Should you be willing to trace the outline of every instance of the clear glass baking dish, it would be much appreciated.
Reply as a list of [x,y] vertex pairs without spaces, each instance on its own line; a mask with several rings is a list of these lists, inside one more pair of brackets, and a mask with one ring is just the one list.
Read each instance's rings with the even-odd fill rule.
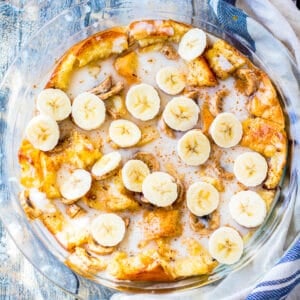
[[[230,273],[246,266],[255,256],[256,250],[269,238],[280,223],[288,206],[293,205],[298,194],[297,190],[299,163],[296,158],[299,153],[300,130],[299,126],[300,98],[300,90],[299,73],[288,51],[258,23],[248,17],[248,24],[253,30],[252,35],[253,41],[235,31],[235,27],[215,15],[214,1],[155,1],[93,1],[74,6],[62,12],[44,26],[40,30],[22,50],[9,69],[0,87],[1,114],[0,129],[1,133],[0,140],[1,177],[0,186],[0,216],[8,231],[18,247],[34,266],[48,278],[66,291],[85,299],[94,295],[102,295],[105,299],[111,292],[106,289],[101,289],[100,285],[127,291],[162,293],[196,288],[216,281]],[[136,19],[152,19],[172,19],[193,24],[214,35],[229,41],[252,59],[254,63],[266,71],[275,83],[282,99],[288,121],[287,125],[290,141],[289,146],[288,163],[272,209],[263,225],[251,238],[247,245],[242,259],[233,266],[220,266],[209,276],[200,276],[169,283],[149,283],[112,281],[97,276],[92,282],[74,273],[63,264],[66,254],[46,232],[38,222],[28,223],[17,198],[22,186],[18,182],[19,168],[17,158],[17,152],[23,133],[24,126],[31,118],[35,97],[43,87],[57,59],[73,44],[100,30],[117,25],[124,25]],[[268,42],[261,40],[268,35]],[[234,8],[227,6],[234,13]]]

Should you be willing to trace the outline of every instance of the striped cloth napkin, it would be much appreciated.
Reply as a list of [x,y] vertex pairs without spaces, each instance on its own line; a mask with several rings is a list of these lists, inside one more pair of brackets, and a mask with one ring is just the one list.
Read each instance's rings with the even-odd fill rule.
[[[292,291],[296,286],[300,284],[300,239],[298,239],[290,249],[270,271],[265,275],[263,279],[253,290],[246,300],[285,299]],[[300,293],[297,298],[295,299],[300,299]]]

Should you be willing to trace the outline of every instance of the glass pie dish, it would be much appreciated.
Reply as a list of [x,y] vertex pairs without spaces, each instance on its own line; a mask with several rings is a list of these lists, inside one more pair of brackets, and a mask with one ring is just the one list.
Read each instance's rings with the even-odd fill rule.
[[[227,23],[222,27],[211,6],[205,1],[198,1],[193,5],[189,2],[181,2],[177,4],[169,1],[159,6],[159,10],[155,8],[155,1],[150,3],[126,1],[121,3],[112,1],[111,5],[106,5],[102,2],[81,4],[64,11],[44,26],[25,48],[21,52],[8,71],[1,86],[1,96],[3,111],[1,118],[1,218],[17,245],[34,266],[59,286],[71,293],[81,296],[91,294],[98,284],[122,290],[133,291],[145,291],[166,292],[194,288],[211,283],[222,278],[228,274],[245,266],[253,259],[256,251],[270,236],[282,219],[287,206],[292,205],[297,194],[297,176],[298,164],[295,158],[297,150],[296,146],[299,138],[297,97],[294,96],[299,94],[299,75],[293,62],[287,51],[272,37],[272,44],[279,47],[272,48],[273,53],[284,59],[285,66],[284,70],[280,69],[273,58],[265,54],[270,48],[270,43],[261,43],[259,34],[256,35],[257,42],[256,50],[245,36],[240,35]],[[17,161],[17,152],[22,136],[24,125],[30,119],[34,105],[34,98],[44,85],[56,60],[72,45],[90,35],[105,28],[126,24],[135,19],[173,19],[192,24],[233,43],[240,51],[251,57],[254,63],[269,74],[281,95],[282,103],[285,108],[290,143],[287,167],[271,211],[261,228],[253,235],[247,245],[242,259],[233,266],[218,266],[211,275],[194,277],[170,283],[141,283],[125,281],[112,281],[99,276],[94,278],[95,284],[75,274],[61,263],[66,260],[66,253],[60,248],[56,247],[50,237],[39,223],[33,222],[29,224],[18,201],[18,194],[21,189],[18,178],[19,168]],[[260,25],[252,21],[257,30]]]

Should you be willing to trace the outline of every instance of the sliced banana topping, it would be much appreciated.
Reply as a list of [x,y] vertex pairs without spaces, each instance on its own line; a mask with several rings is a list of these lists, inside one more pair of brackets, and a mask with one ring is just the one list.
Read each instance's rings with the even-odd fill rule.
[[184,34],[179,44],[178,52],[181,57],[185,60],[190,61],[196,58],[201,55],[204,51],[206,47],[207,42],[206,33],[202,30],[197,28],[193,28]]
[[159,88],[164,92],[171,95],[175,95],[178,94],[184,89],[185,85],[185,80],[184,76],[178,68],[171,66],[166,67],[162,68],[157,72],[156,77],[156,82]]
[[121,155],[119,152],[115,151],[104,155],[94,164],[91,170],[91,172],[94,178],[99,180],[109,173],[110,173],[119,167],[121,162]]
[[126,98],[126,107],[128,111],[132,114],[132,116],[143,121],[151,120],[158,114],[160,106],[160,98],[156,90],[149,84],[142,83],[131,87],[127,93]]
[[253,187],[258,185],[262,183],[265,179],[267,175],[268,169],[268,165],[265,158],[260,154],[256,152],[247,152],[238,156],[235,161],[233,170],[236,177],[238,181],[245,185],[249,187]]
[[244,247],[242,238],[236,230],[232,228],[224,226],[225,227],[221,227],[215,231],[213,233],[210,237],[209,242],[209,252],[211,256],[221,263],[230,265],[235,263],[241,258],[243,251],[243,247]]
[[83,169],[76,169],[70,174],[64,178],[61,179],[60,187],[59,187],[61,195],[66,199],[71,201],[74,200],[74,201],[82,197],[89,191],[91,187],[92,179],[91,174],[87,171]]
[[229,203],[229,210],[232,217],[237,223],[245,227],[252,228],[261,225],[264,220],[266,216],[267,211],[265,202],[256,192],[250,191],[241,191],[234,195],[231,199]]
[[181,97],[176,97],[169,101],[166,106],[163,113],[163,118],[166,124],[171,128],[175,130],[182,131],[186,131],[191,129],[197,124],[200,110],[197,104],[191,99],[184,96],[179,96]]
[[60,121],[65,119],[70,115],[71,111],[71,103],[69,98],[66,93],[59,89],[53,89],[49,88],[51,89],[46,89],[40,92],[40,93],[37,98],[36,106],[38,111],[42,114],[48,115],[52,118],[57,121]]
[[112,121],[109,128],[109,135],[111,139],[114,143],[120,147],[124,147],[124,148],[133,146],[139,142],[141,138],[141,131],[138,126],[134,123],[130,121],[124,119],[120,119],[118,120]]
[[104,102],[95,95],[89,92],[85,92],[78,95],[74,100],[72,106],[72,116],[74,121],[77,126],[85,130],[91,130],[95,129],[99,127],[104,123],[105,119],[106,108],[105,107]]
[[32,145],[37,149],[44,151],[48,151],[53,149],[57,145],[59,138],[60,133],[59,128],[55,120],[48,116],[44,115],[40,115],[31,119],[26,128],[25,133],[27,138]]
[[117,215],[113,213],[105,213],[107,214],[102,214],[93,220],[91,226],[91,232],[92,236],[97,243],[103,246],[107,247],[111,247],[116,245],[120,243],[123,239],[125,235],[126,227],[125,223],[123,219]]
[[174,178],[167,173],[163,172],[154,172],[147,176],[144,180],[142,186],[142,191],[145,197],[148,201],[154,205],[161,207],[165,207],[170,205],[177,199],[178,195],[178,188]]
[[186,196],[187,204],[188,209],[195,215],[200,217],[207,215],[211,213],[218,207],[219,203],[219,197],[220,199],[219,193],[216,188],[212,185],[208,183],[204,182],[195,182],[188,188]]
[[241,122],[231,113],[224,112],[226,113],[221,113],[217,115],[217,116],[213,121],[210,127],[210,133],[215,143],[219,146],[225,148],[233,147],[239,143],[242,137],[243,131]]
[[207,137],[198,129],[195,129],[188,132],[181,137],[178,142],[177,147],[177,151],[180,158],[187,164],[193,166],[197,166],[202,164],[206,162],[209,157],[211,148],[210,143]]
[[142,192],[142,184],[144,180],[150,173],[150,171],[148,167],[143,161],[139,160],[130,160],[125,163],[125,164],[122,169],[122,179],[125,186],[128,190],[136,192]]

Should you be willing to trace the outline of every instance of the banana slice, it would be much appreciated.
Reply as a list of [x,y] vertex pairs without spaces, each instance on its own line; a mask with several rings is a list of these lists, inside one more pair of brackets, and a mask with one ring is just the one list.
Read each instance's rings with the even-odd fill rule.
[[145,197],[148,201],[154,205],[161,207],[165,207],[170,205],[177,199],[178,195],[178,188],[173,177],[167,173],[161,172],[154,172],[147,176],[144,180],[142,184],[142,191]]
[[48,115],[52,118],[57,121],[60,121],[65,119],[70,115],[71,111],[71,103],[69,97],[62,90],[58,89],[53,89],[49,88],[51,89],[46,89],[40,92],[40,93],[37,98],[36,107],[37,105],[37,110],[42,114]]
[[200,217],[207,215],[211,213],[218,207],[219,203],[219,197],[220,199],[219,193],[216,188],[212,185],[208,183],[204,182],[195,182],[188,188],[186,196],[187,204],[188,209],[195,215]]
[[103,155],[95,164],[94,164],[91,170],[91,172],[94,177],[94,178],[98,180],[103,179],[104,176],[118,168],[121,162],[121,154],[116,151]]
[[232,217],[237,223],[245,227],[250,228],[255,227],[261,225],[264,220],[266,216],[267,211],[265,202],[256,192],[250,191],[241,191],[231,197],[229,204],[229,210]]
[[109,135],[112,141],[116,144],[121,147],[130,147],[136,144],[140,141],[141,137],[141,131],[137,125],[130,121],[122,119],[112,121],[109,128]]
[[206,47],[207,43],[206,33],[200,29],[196,28],[193,28],[184,34],[179,44],[178,52],[181,57],[185,60],[190,61],[196,58],[201,55],[204,51]]
[[235,263],[241,258],[243,251],[244,246],[242,238],[236,230],[232,228],[224,226],[220,228],[213,232],[209,239],[209,252],[211,256],[221,263],[230,265]]
[[131,191],[138,192],[142,192],[142,184],[144,180],[150,173],[150,171],[148,167],[145,163],[140,160],[130,160],[125,163],[125,164],[122,169],[122,176],[123,182],[126,188]]
[[219,146],[225,148],[233,147],[239,143],[242,137],[243,132],[241,123],[232,113],[228,113],[224,112],[226,113],[221,113],[217,115],[217,116],[213,121],[210,127],[210,133],[215,143]]
[[157,115],[159,111],[160,105],[160,98],[156,90],[149,84],[142,83],[131,87],[127,93],[126,98],[126,107],[128,111],[132,114],[132,116],[140,120],[145,121],[153,119]]
[[191,99],[184,96],[179,96],[181,97],[176,97],[169,101],[166,106],[163,113],[163,118],[166,124],[171,128],[175,130],[182,131],[186,131],[191,129],[197,124],[200,110],[197,104]]
[[78,95],[74,100],[72,106],[72,116],[74,121],[77,126],[85,130],[91,130],[95,129],[99,127],[104,123],[105,119],[106,109],[103,101],[93,94],[88,92],[85,92]]
[[55,120],[48,116],[44,115],[40,115],[31,119],[26,128],[25,133],[27,138],[32,145],[37,149],[44,151],[48,151],[53,149],[57,145],[59,138],[60,133],[59,128]]
[[238,181],[245,185],[245,186],[252,187],[256,186],[262,183],[266,179],[268,169],[268,165],[265,158],[260,154],[256,152],[247,152],[238,156],[235,161],[233,170],[236,177]]
[[91,187],[92,179],[90,173],[83,169],[78,169],[69,174],[64,178],[63,178],[59,188],[61,194],[65,199],[70,200],[74,200],[74,201],[82,197],[89,191]]
[[188,132],[181,137],[178,142],[177,147],[177,151],[180,158],[187,164],[193,166],[197,166],[202,164],[206,162],[209,157],[211,148],[210,143],[207,137],[199,130],[195,129]]
[[184,76],[177,67],[169,66],[167,67],[162,68],[157,72],[156,77],[156,82],[159,88],[164,92],[171,95],[174,95],[178,94],[184,89],[185,85],[185,80]]
[[118,244],[123,240],[125,235],[126,227],[125,223],[123,219],[117,215],[113,213],[106,213],[102,214],[93,220],[91,226],[91,234],[95,241],[99,244],[106,247],[110,247],[114,246]]

